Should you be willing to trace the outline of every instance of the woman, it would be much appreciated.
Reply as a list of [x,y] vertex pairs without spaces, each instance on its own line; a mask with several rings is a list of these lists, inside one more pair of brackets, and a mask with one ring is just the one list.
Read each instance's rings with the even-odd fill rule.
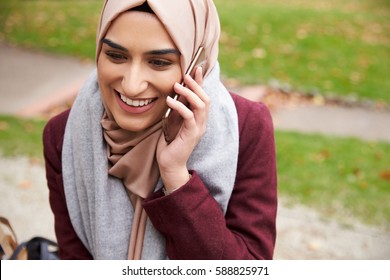
[[[217,12],[212,0],[147,0],[105,1],[97,33],[96,70],[87,80],[71,109],[50,120],[44,131],[44,149],[51,206],[55,217],[55,229],[62,259],[272,259],[276,233],[275,224],[277,203],[275,150],[272,122],[269,112],[264,105],[251,102],[228,92],[219,80],[218,52],[219,24]],[[184,121],[175,139],[168,145],[162,132],[162,118],[168,106],[179,113]],[[199,47],[204,47],[206,58],[204,67],[197,68],[194,78],[184,74]],[[170,98],[175,93],[186,98],[190,106]],[[179,84],[183,79],[186,88]]]

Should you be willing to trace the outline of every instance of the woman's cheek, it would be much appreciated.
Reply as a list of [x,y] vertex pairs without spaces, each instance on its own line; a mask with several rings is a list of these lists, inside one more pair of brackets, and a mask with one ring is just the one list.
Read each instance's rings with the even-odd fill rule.
[[182,80],[182,75],[180,70],[175,70],[177,71],[172,71],[169,75],[163,78],[162,81],[161,86],[162,84],[161,92],[163,92],[165,97],[169,96],[168,95],[172,96],[175,92],[174,91],[174,85],[177,81],[178,82],[180,83]]

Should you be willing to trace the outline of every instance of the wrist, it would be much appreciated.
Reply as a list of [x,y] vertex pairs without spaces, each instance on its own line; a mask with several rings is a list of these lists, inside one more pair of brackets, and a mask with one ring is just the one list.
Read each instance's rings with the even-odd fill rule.
[[167,171],[163,172],[159,171],[164,184],[164,192],[166,195],[171,193],[175,191],[187,183],[191,177],[191,176],[187,169],[185,167],[184,169],[172,171],[172,172]]

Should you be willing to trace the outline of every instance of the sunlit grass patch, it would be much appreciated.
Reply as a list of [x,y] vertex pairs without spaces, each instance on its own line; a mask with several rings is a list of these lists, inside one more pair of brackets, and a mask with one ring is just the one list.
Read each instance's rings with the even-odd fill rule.
[[19,155],[37,158],[43,158],[42,132],[46,121],[42,120],[28,119],[22,119],[9,116],[0,116],[0,155],[3,156],[20,156]]
[[346,221],[353,219],[357,219],[369,224],[374,224],[385,227],[390,228],[390,179],[390,144],[379,142],[367,142],[351,138],[328,137],[318,135],[276,131],[279,184],[279,192],[294,201],[305,204],[318,209],[326,215],[339,218]]

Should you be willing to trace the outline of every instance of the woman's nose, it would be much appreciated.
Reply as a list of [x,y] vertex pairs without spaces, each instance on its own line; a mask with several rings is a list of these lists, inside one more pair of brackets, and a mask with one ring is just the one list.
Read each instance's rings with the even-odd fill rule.
[[123,89],[125,94],[130,97],[131,96],[136,96],[140,94],[144,91],[145,91],[148,85],[147,79],[145,71],[142,70],[142,68],[136,65],[133,65],[128,68],[123,77],[122,82],[122,87]]

